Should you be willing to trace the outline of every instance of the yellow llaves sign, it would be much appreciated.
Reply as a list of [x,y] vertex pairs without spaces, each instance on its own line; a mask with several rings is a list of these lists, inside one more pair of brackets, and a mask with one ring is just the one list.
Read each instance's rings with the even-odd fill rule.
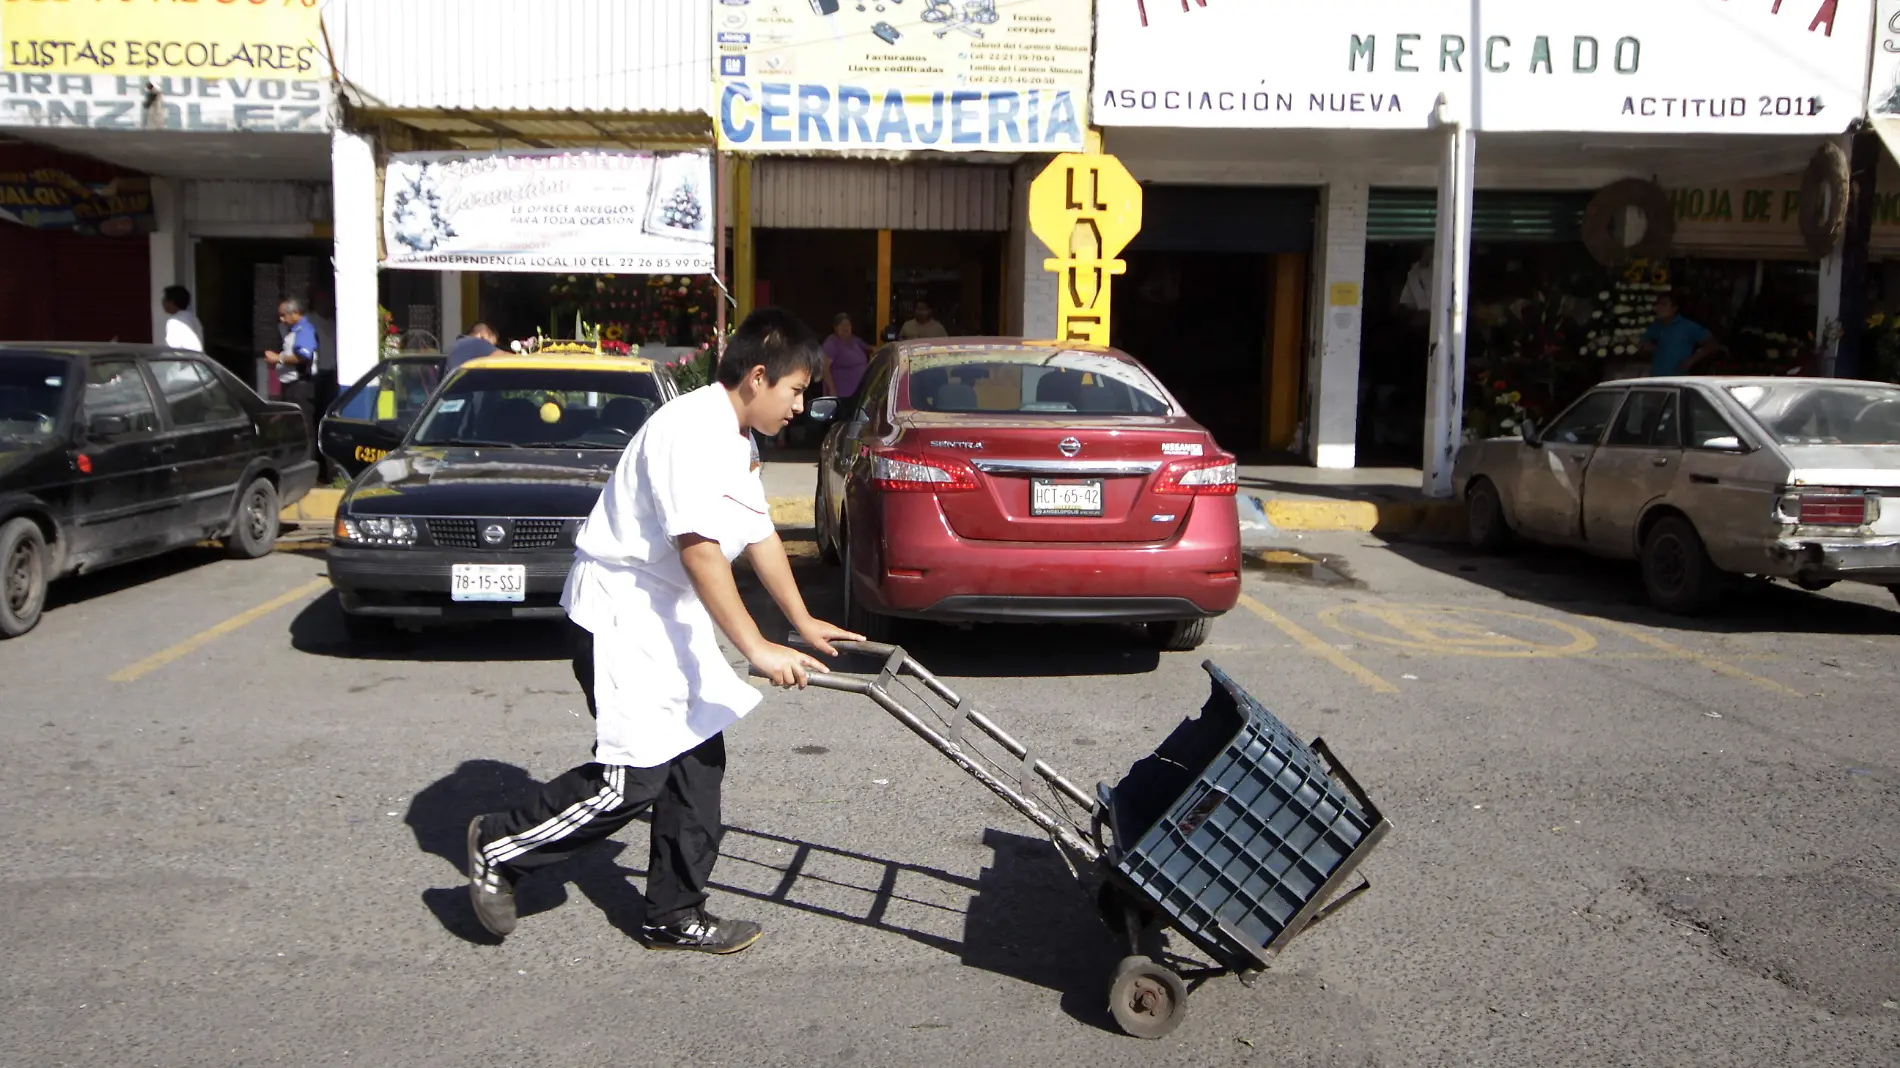
[[1031,229],[1055,255],[1045,261],[1045,269],[1059,273],[1058,339],[1108,345],[1110,334],[1111,278],[1126,271],[1126,262],[1115,258],[1140,230],[1142,214],[1142,187],[1114,156],[1095,154],[1065,154],[1057,156],[1030,186],[1029,219]]

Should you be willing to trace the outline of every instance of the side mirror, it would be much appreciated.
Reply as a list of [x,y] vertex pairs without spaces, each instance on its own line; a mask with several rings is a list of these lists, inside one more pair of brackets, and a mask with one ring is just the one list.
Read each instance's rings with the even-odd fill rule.
[[94,415],[87,424],[88,435],[97,438],[110,438],[124,435],[131,432],[131,423],[127,417],[119,415]]
[[842,400],[835,397],[823,397],[811,401],[807,409],[807,414],[810,420],[817,423],[828,423],[837,418]]
[[1729,435],[1709,439],[1702,444],[1703,448],[1719,451],[1734,452],[1738,453],[1748,451],[1738,436]]
[[1532,448],[1541,447],[1542,441],[1541,434],[1533,420],[1525,419],[1519,425],[1520,434],[1524,442]]

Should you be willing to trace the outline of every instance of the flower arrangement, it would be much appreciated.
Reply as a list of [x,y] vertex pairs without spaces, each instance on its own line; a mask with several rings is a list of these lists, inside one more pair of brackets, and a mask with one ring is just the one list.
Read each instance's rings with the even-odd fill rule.
[[400,354],[401,343],[400,338],[401,332],[395,321],[393,314],[386,308],[378,306],[380,330],[379,359],[386,360],[394,358]]
[[1645,332],[1654,319],[1653,308],[1655,297],[1670,289],[1670,273],[1667,264],[1652,265],[1643,259],[1630,262],[1609,290],[1600,291],[1596,297],[1602,305],[1593,314],[1593,320],[1584,342],[1584,354],[1600,359],[1632,359],[1641,356],[1640,346]]
[[717,292],[711,278],[701,275],[623,276],[606,274],[558,276],[548,290],[556,303],[552,321],[559,323],[572,315],[598,325],[597,341],[620,341],[632,345],[694,345],[713,342]]
[[689,392],[709,384],[716,378],[716,360],[708,344],[702,344],[697,352],[682,356],[666,364],[667,370],[671,373],[682,392]]
[[1860,374],[1865,378],[1879,381],[1900,383],[1900,315],[1876,312],[1867,318],[1867,328],[1863,336]]

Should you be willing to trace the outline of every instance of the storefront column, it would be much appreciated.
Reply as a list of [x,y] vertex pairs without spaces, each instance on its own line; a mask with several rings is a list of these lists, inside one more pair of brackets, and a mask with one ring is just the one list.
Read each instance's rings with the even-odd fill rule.
[[376,197],[377,176],[373,142],[369,135],[339,129],[332,133],[332,176],[336,318],[338,334],[337,358],[339,382],[347,385],[371,371],[379,359],[378,292],[378,237],[381,210]]
[[462,272],[444,271],[438,275],[439,293],[439,324],[438,337],[441,349],[445,351],[461,335],[467,324],[464,314]]
[[752,161],[746,157],[735,157],[732,162],[733,294],[737,318],[742,322],[753,310],[756,300],[756,259],[753,231],[752,186]]
[[1013,170],[1010,222],[1006,247],[1007,268],[1005,272],[1006,301],[1003,309],[1002,328],[1006,335],[1042,339],[1055,338],[1057,331],[1058,275],[1045,268],[1045,261],[1054,255],[1030,229],[1028,218],[1029,186],[1047,165],[1047,157],[1039,157],[1017,165]]
[[1469,275],[1476,146],[1474,133],[1461,121],[1444,119],[1442,101],[1440,122],[1444,138],[1439,188],[1431,318],[1431,347],[1428,367],[1425,453],[1422,489],[1427,497],[1446,498],[1453,496],[1453,465],[1462,440]]
[[1356,466],[1356,429],[1362,319],[1360,294],[1364,276],[1369,185],[1360,177],[1329,182],[1321,189],[1319,257],[1315,269],[1313,354],[1309,366],[1307,459],[1317,467],[1342,469]]
[[877,234],[877,243],[875,315],[876,322],[874,339],[880,342],[892,320],[891,295],[893,232],[889,229],[880,229]]
[[150,180],[155,223],[154,231],[148,237],[152,340],[156,344],[164,344],[166,313],[161,305],[164,287],[176,284],[191,287],[191,279],[183,268],[189,257],[190,243],[185,231],[183,212],[183,191],[180,181],[153,176]]

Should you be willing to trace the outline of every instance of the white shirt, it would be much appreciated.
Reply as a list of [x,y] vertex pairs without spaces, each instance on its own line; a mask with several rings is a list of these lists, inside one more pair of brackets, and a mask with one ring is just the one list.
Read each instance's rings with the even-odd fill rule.
[[165,323],[164,345],[172,349],[199,352],[204,352],[202,336],[203,328],[195,314],[187,308],[167,316]]
[[721,732],[759,704],[759,692],[736,674],[718,645],[718,631],[685,572],[677,538],[692,533],[717,541],[728,561],[774,532],[764,488],[754,466],[755,449],[750,435],[742,432],[727,389],[715,383],[660,407],[633,439],[576,539],[576,559],[561,600],[573,621],[594,634],[595,699],[598,716],[596,761],[636,767],[658,767]]

